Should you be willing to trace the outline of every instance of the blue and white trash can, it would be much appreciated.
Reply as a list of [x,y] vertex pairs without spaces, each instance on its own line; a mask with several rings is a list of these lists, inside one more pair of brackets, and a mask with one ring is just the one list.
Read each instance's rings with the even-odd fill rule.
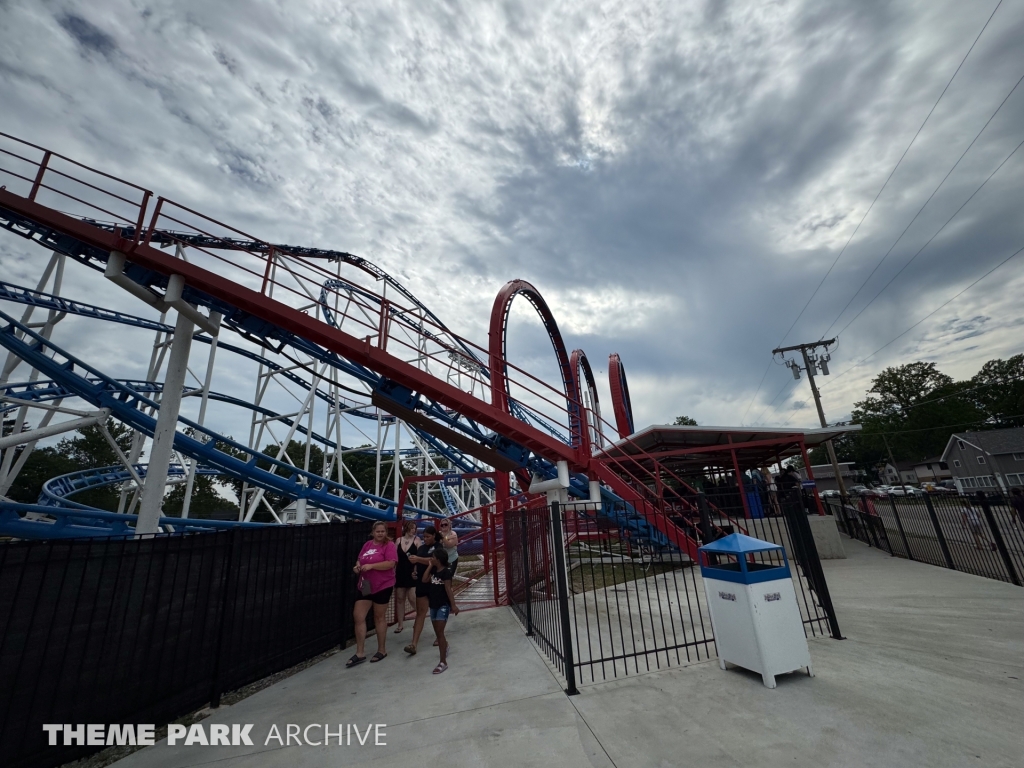
[[[806,668],[808,675],[813,676],[808,648],[785,549],[780,545],[735,533],[699,548],[701,572],[712,621],[720,666],[724,671],[727,662],[760,673],[766,688],[776,688],[775,676]],[[762,558],[765,562],[754,562],[750,556],[756,553],[776,553],[774,557]]]

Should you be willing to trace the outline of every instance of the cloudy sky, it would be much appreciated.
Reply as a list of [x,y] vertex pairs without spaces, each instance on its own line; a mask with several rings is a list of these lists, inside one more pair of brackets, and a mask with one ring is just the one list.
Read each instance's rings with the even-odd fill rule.
[[[506,280],[531,280],[551,303],[570,348],[582,347],[603,374],[610,351],[623,355],[639,426],[687,413],[703,424],[767,423],[814,426],[808,388],[771,360],[771,348],[842,332],[822,394],[828,417],[842,419],[885,365],[928,359],[953,376],[968,377],[986,360],[1024,351],[1024,254],[1014,258],[866,362],[855,365],[1024,246],[1024,148],[1006,160],[1024,134],[1024,39],[1024,0],[1004,0],[875,204],[868,209],[992,12],[997,2],[826,2],[400,2],[131,0],[0,0],[0,131],[26,138],[131,180],[273,242],[333,248],[363,255],[394,274],[458,332],[484,343],[491,300]],[[528,312],[515,310],[510,346],[513,361],[552,379],[554,370],[544,335]],[[46,255],[7,234],[0,237],[0,270],[16,283],[32,280]],[[68,294],[141,313],[139,304],[81,269],[69,274]],[[78,338],[94,364],[124,372],[123,336]],[[920,209],[984,126],[984,131],[924,208]],[[1005,159],[1005,164],[943,229],[943,225]],[[889,287],[853,319],[902,268]]]

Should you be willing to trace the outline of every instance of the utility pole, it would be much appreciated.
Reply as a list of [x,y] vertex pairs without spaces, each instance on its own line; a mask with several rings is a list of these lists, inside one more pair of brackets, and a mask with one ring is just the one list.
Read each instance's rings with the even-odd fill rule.
[[[836,342],[836,338],[811,343],[795,345],[788,347],[773,349],[773,355],[800,350],[805,365],[802,369],[796,361],[787,361],[786,365],[791,368],[794,378],[798,380],[801,369],[806,371],[822,428],[828,428],[820,400],[820,395],[814,377],[815,368],[819,369],[822,375],[830,375],[827,364],[830,359],[827,348]],[[825,445],[834,470],[838,488],[841,496],[846,497],[847,493],[832,442],[828,440]],[[824,354],[816,355],[815,350],[819,347],[824,347]]]

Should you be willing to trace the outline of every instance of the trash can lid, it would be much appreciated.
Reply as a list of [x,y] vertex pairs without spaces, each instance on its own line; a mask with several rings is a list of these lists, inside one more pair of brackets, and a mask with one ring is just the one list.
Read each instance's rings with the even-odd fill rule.
[[771,550],[784,549],[781,545],[758,539],[739,533],[734,533],[698,548],[702,551],[714,553],[739,554]]

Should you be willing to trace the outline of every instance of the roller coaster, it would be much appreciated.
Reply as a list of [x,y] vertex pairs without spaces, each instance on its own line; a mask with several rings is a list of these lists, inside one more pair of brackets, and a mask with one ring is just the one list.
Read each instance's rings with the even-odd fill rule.
[[[0,535],[23,538],[172,534],[247,525],[325,523],[335,519],[395,520],[454,517],[465,533],[500,524],[500,515],[534,499],[559,498],[582,516],[607,518],[641,544],[694,557],[698,539],[692,520],[696,511],[678,496],[667,501],[665,487],[687,487],[683,480],[608,448],[626,443],[635,430],[624,365],[617,354],[610,355],[608,368],[614,423],[603,420],[592,366],[582,350],[568,351],[553,314],[538,289],[522,279],[506,283],[494,300],[486,345],[459,336],[396,279],[366,259],[348,253],[266,242],[153,192],[16,137],[0,133],[0,226],[39,247],[35,286],[0,280],[0,344],[8,353],[0,374],[0,411],[6,427],[0,439]],[[35,503],[15,502],[6,495],[38,443],[91,424],[100,429],[119,455],[120,465],[79,471],[46,480]],[[550,340],[560,381],[543,382],[508,359],[509,314],[516,299],[533,306]],[[215,477],[239,487],[233,520],[189,518],[190,499],[197,477]],[[138,302],[139,314],[106,308],[69,296],[96,284],[98,276]],[[68,317],[76,330],[117,349],[100,367],[74,353],[76,335],[59,333]],[[121,495],[117,512],[93,508],[75,500],[77,492],[96,487],[115,487]],[[161,513],[165,490],[171,484],[186,485],[181,517]],[[131,448],[123,452],[103,426],[111,418],[131,429]],[[373,483],[360,482],[349,465],[355,454],[373,462]],[[234,440],[225,425],[241,423],[248,419],[248,439]],[[214,379],[230,382],[226,392],[213,389]],[[297,443],[302,447],[299,461],[286,450]],[[251,399],[236,391],[242,385],[254,388]]]

